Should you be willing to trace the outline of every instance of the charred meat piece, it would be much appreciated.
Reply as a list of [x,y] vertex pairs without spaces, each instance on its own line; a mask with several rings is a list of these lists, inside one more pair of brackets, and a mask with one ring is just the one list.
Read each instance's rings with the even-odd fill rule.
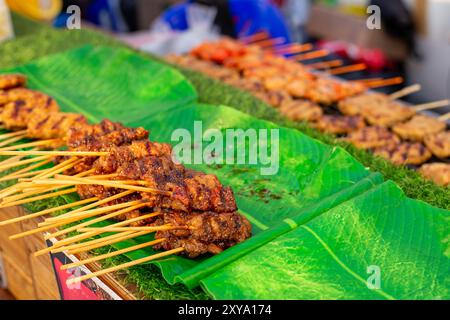
[[1,114],[1,118],[6,128],[11,130],[28,128],[27,127],[30,120],[35,114],[40,113],[55,112],[59,112],[59,107],[54,99],[44,94],[36,92],[32,93],[27,92],[28,96],[23,99],[17,99],[6,104],[3,109]]
[[319,119],[317,123],[313,126],[322,131],[334,134],[346,134],[360,129],[364,127],[365,125],[363,118],[359,116],[342,116],[324,115]]
[[389,102],[389,99],[387,95],[376,93],[365,93],[350,97],[338,102],[338,107],[343,114],[352,116],[359,115],[363,114],[365,109],[369,109],[378,108],[383,105]]
[[24,75],[18,74],[2,74],[4,75],[0,75],[0,90],[6,90],[18,87],[22,87],[24,86],[26,82],[26,78]]
[[283,91],[265,91],[267,92],[255,94],[257,97],[264,101],[268,104],[276,108],[278,108],[284,104],[288,103],[292,100],[289,94]]
[[182,165],[174,163],[171,156],[171,150],[168,145],[155,143],[147,141],[136,141],[129,145],[109,149],[110,155],[98,158],[93,165],[97,174],[103,174],[116,173],[121,180],[139,180],[146,181],[147,186],[159,190],[171,192],[171,197],[153,193],[143,193],[142,198],[148,201],[150,206],[189,212],[193,210],[223,212],[236,211],[236,204],[231,189],[222,186],[216,176],[187,170]]
[[212,212],[191,213],[191,214],[173,212],[169,213],[164,213],[163,217],[158,220],[155,225],[169,224],[175,227],[188,227],[166,231],[158,231],[155,236],[156,239],[166,238],[167,240],[155,246],[155,249],[160,249],[169,250],[180,247],[185,249],[184,254],[191,258],[207,253],[216,254],[232,246],[245,240],[251,236],[251,226],[247,219],[235,212],[225,213],[220,214]]
[[306,78],[295,78],[294,80],[290,81],[286,87],[287,92],[293,97],[296,98],[304,98],[309,87],[312,83],[312,81]]
[[381,105],[375,108],[363,108],[362,115],[370,124],[387,127],[390,127],[398,123],[403,122],[409,119],[415,115],[414,109],[408,107],[396,102],[389,102],[391,103]]
[[431,163],[429,164],[425,164],[420,168],[419,172],[426,178],[433,181],[434,182],[438,185],[444,186],[448,186],[450,183],[450,164],[446,163]]
[[432,156],[429,150],[425,146],[420,143],[412,143],[404,142],[396,145],[392,144],[388,145],[375,149],[374,152],[376,154],[399,165],[404,164],[419,165],[427,161]]
[[107,150],[112,147],[128,144],[135,140],[148,139],[149,132],[142,127],[134,128],[128,128],[119,123],[112,122],[108,120],[103,120],[100,124],[92,125],[79,126],[72,128],[69,133],[67,142],[69,149],[81,151],[102,151]]
[[279,111],[288,118],[294,121],[315,121],[321,118],[323,114],[322,108],[315,103],[308,100],[296,99],[287,102],[281,105]]
[[60,138],[66,141],[66,136],[71,128],[80,125],[87,125],[87,119],[82,115],[73,113],[51,112],[34,112],[32,117],[30,117],[27,128],[29,137],[41,139],[47,139]]
[[425,137],[424,141],[426,146],[428,147],[433,154],[442,159],[450,157],[450,131],[446,131],[442,132]]
[[403,139],[415,141],[423,141],[424,138],[429,135],[438,133],[446,129],[446,123],[435,118],[429,116],[421,115],[417,115],[407,122],[398,124],[393,127],[392,130]]
[[365,91],[365,87],[363,85],[356,82],[345,82],[337,80],[330,78],[323,77],[319,77],[310,85],[309,85],[305,94],[305,97],[317,103],[328,105],[335,103],[347,97],[352,96]]
[[374,126],[368,126],[355,131],[350,133],[345,139],[350,142],[359,148],[364,149],[371,149],[375,148],[384,147],[388,145],[396,145],[400,143],[399,137],[384,127]]

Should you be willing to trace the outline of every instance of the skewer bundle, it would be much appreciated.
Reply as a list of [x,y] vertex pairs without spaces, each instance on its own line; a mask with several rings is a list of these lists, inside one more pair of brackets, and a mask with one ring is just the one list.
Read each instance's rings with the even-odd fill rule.
[[[84,116],[60,112],[56,102],[45,94],[24,88],[24,77],[20,75],[0,76],[0,85],[2,100],[0,107],[0,118],[5,129],[15,131],[1,135],[0,155],[11,157],[0,163],[0,170],[16,170],[3,177],[2,181],[19,179],[17,183],[0,191],[0,208],[6,208],[76,192],[82,200],[76,202],[45,210],[22,217],[0,222],[0,226],[42,216],[47,218],[36,229],[11,236],[12,240],[43,232],[51,232],[45,238],[60,238],[53,247],[39,251],[36,255],[61,251],[77,253],[148,234],[154,234],[154,240],[144,244],[111,253],[116,255],[150,246],[157,250],[166,251],[117,267],[122,268],[149,261],[172,254],[183,254],[191,259],[207,253],[216,254],[248,238],[251,234],[251,226],[246,218],[237,213],[236,203],[231,189],[222,185],[216,176],[187,169],[182,165],[173,162],[170,145],[148,141],[149,132],[143,128],[131,128],[106,120],[94,125],[88,124]],[[111,219],[117,222],[108,227],[93,228],[97,223]],[[93,276],[113,271],[106,269],[99,273],[74,279],[70,282],[81,281]],[[59,210],[76,209],[55,217],[48,216]],[[20,137],[39,140],[23,143],[11,139]],[[99,239],[93,238],[104,233],[114,233],[110,236]],[[66,229],[52,231],[53,229],[69,225]],[[49,163],[55,163],[53,167],[48,168]],[[77,235],[67,236],[76,231]]]
[[[420,90],[420,85],[412,85],[390,95],[371,92],[367,89],[400,83],[402,79],[370,79],[359,81],[348,81],[340,80],[313,71],[311,67],[323,69],[332,65],[338,68],[329,70],[333,75],[360,70],[361,66],[351,66],[343,67],[335,61],[316,63],[308,66],[278,55],[275,46],[272,51],[263,50],[257,46],[257,42],[249,46],[231,39],[225,38],[216,42],[205,43],[194,49],[186,56],[167,56],[169,61],[201,72],[249,92],[277,109],[291,120],[311,122],[313,126],[322,131],[341,136],[359,148],[367,149],[397,164],[408,165],[421,165],[433,156],[446,161],[450,155],[450,141],[445,121],[450,115],[434,118],[418,112],[450,105],[448,99],[410,107],[395,100]],[[338,109],[341,114],[324,114],[329,107]],[[434,178],[439,184],[450,179]]]

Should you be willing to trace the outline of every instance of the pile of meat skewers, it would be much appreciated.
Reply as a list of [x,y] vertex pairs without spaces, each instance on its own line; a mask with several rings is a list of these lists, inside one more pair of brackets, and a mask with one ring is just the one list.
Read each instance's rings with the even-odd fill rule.
[[[8,174],[2,181],[23,178],[20,182],[0,192],[0,207],[9,207],[76,191],[81,199],[77,204],[60,206],[65,209],[79,204],[88,205],[60,216],[47,218],[42,226],[34,231],[12,236],[13,239],[91,217],[96,217],[97,212],[104,212],[93,221],[102,221],[109,217],[120,222],[114,225],[125,229],[123,234],[132,237],[141,233],[128,235],[128,229],[143,232],[155,232],[153,244],[154,249],[185,255],[191,259],[207,253],[216,254],[251,237],[251,226],[247,219],[238,213],[234,195],[230,187],[223,186],[215,175],[190,170],[172,160],[172,147],[168,144],[149,141],[149,132],[143,128],[131,128],[106,120],[94,125],[89,124],[83,115],[60,112],[55,100],[40,92],[24,88],[26,78],[20,75],[0,75],[0,118],[3,128],[14,132],[2,135],[3,141],[0,155],[14,155],[0,164],[0,169],[21,167],[26,164],[30,166]],[[92,233],[87,232],[87,237],[73,236],[59,242],[66,244],[61,249],[73,244],[78,239],[88,239]],[[55,207],[29,216],[39,216],[60,209]],[[40,140],[14,145],[5,142],[15,143],[24,138]],[[18,221],[13,219],[0,222],[3,226]],[[51,162],[56,163],[54,168],[46,169],[45,165]],[[45,151],[50,149],[62,147],[66,150]],[[90,226],[91,222],[84,222],[78,226]],[[56,233],[60,235],[69,233],[63,230]],[[22,148],[35,148],[23,152]],[[75,226],[67,230],[80,230]]]
[[[395,100],[399,96],[371,92],[367,90],[377,82],[346,81],[315,72],[308,66],[274,54],[255,45],[247,45],[225,37],[219,41],[206,43],[195,48],[187,55],[178,56],[172,55],[167,57],[168,61],[201,72],[251,93],[276,109],[291,120],[311,122],[312,126],[322,131],[336,135],[350,142],[359,148],[366,149],[399,165],[422,166],[419,171],[426,177],[441,185],[448,185],[450,181],[448,158],[450,157],[450,137],[446,121],[417,113],[424,108],[408,106]],[[426,163],[434,157],[433,161],[444,161],[433,163]]]

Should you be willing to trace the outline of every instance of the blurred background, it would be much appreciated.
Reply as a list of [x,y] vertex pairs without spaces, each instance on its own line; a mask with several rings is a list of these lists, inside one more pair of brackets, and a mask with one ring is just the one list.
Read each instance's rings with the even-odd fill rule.
[[[343,77],[350,79],[403,76],[405,80],[404,86],[415,83],[423,85],[421,91],[408,97],[410,102],[417,103],[450,98],[450,0],[325,0],[321,1],[301,0],[96,0],[71,1],[67,0],[4,0],[11,10],[35,20],[42,20],[61,28],[67,28],[68,19],[73,19],[72,5],[77,5],[81,10],[82,27],[95,27],[112,34],[136,48],[160,55],[171,53],[184,53],[202,42],[219,38],[224,35],[236,38],[243,38],[265,30],[277,45],[297,42],[314,44],[314,50],[326,49],[332,54],[325,59],[342,58],[348,64],[364,63],[367,67],[366,71],[349,73]],[[371,5],[377,5],[380,9],[380,17],[381,29],[370,29],[366,23],[371,15],[366,9]],[[324,58],[307,61],[314,64]],[[444,113],[450,111],[442,107],[439,112]]]

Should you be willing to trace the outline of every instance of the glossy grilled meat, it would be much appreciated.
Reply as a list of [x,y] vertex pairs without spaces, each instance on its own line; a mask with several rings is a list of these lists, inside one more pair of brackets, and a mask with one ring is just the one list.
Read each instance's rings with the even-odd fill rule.
[[429,135],[436,134],[446,129],[446,123],[435,118],[424,115],[417,115],[407,122],[398,124],[393,127],[392,130],[403,139],[415,141],[423,141],[425,137]]
[[87,151],[108,151],[110,148],[131,143],[132,141],[144,139],[148,139],[149,133],[148,131],[141,127],[133,128],[126,127],[119,123],[108,120],[103,120],[100,124],[79,126],[71,128],[68,136],[67,145],[70,150]]
[[335,134],[344,134],[353,132],[362,128],[366,125],[362,117],[358,116],[342,116],[338,115],[334,116],[330,115],[323,115],[314,126],[319,130]]
[[383,105],[389,103],[388,96],[384,94],[374,93],[366,93],[360,94],[355,96],[346,98],[338,103],[338,108],[343,114],[352,116],[356,115],[360,115],[364,113],[363,110],[367,109],[378,108]]
[[428,164],[423,164],[419,171],[424,177],[433,181],[437,184],[443,186],[449,186],[450,184],[450,164],[446,163],[432,163]]
[[396,124],[407,120],[413,117],[416,112],[411,108],[399,103],[395,102],[389,102],[391,103],[381,105],[377,107],[371,108],[364,108],[361,114],[367,121],[368,123],[379,126],[390,127]]
[[424,141],[426,146],[428,147],[433,154],[440,158],[446,158],[450,157],[450,131],[446,131],[442,132],[425,137]]
[[0,90],[6,90],[18,87],[20,87],[24,86],[26,82],[26,78],[24,75],[18,74],[3,74],[5,75],[0,75]]
[[117,173],[118,179],[127,180],[142,180],[147,182],[147,186],[159,190],[171,192],[171,197],[154,193],[143,193],[142,197],[150,202],[150,206],[159,207],[188,212],[194,210],[222,212],[231,212],[236,210],[236,206],[231,188],[223,187],[216,176],[188,170],[181,165],[175,163],[172,159],[170,146],[148,141],[134,141],[131,145],[123,146],[109,149],[110,155],[98,158],[93,165],[97,174]]
[[388,146],[389,145],[396,145],[400,143],[399,137],[384,127],[374,126],[368,126],[355,131],[350,133],[345,139],[353,144],[357,147],[363,149],[370,149]]
[[251,236],[251,226],[247,219],[235,212],[218,214],[213,212],[190,213],[190,214],[174,212],[166,213],[156,221],[155,225],[171,224],[172,226],[189,227],[184,229],[177,229],[166,231],[158,231],[155,236],[156,239],[164,238],[168,239],[154,247],[160,249],[168,250],[180,247],[185,248],[185,253],[188,257],[193,258],[206,253],[216,254],[222,252],[221,251],[245,240]]
[[27,128],[29,121],[33,118],[35,114],[53,112],[59,111],[59,107],[54,99],[44,94],[26,89],[15,89],[13,93],[9,93],[7,99],[8,102],[2,108],[0,117],[6,128],[12,130]]
[[72,127],[78,126],[87,124],[87,119],[83,115],[71,113],[53,112],[45,112],[39,111],[33,113],[33,116],[29,120],[27,129],[28,131],[28,136],[32,138],[47,139],[59,138],[65,140],[68,138],[66,136]]
[[323,114],[322,108],[315,103],[308,100],[299,99],[295,99],[285,103],[280,106],[279,111],[288,118],[295,121],[315,121],[321,118]]
[[425,146],[420,143],[412,143],[404,142],[402,143],[389,145],[375,149],[374,153],[382,157],[391,161],[396,164],[407,164],[418,165],[423,163],[427,161],[432,156],[430,152]]

